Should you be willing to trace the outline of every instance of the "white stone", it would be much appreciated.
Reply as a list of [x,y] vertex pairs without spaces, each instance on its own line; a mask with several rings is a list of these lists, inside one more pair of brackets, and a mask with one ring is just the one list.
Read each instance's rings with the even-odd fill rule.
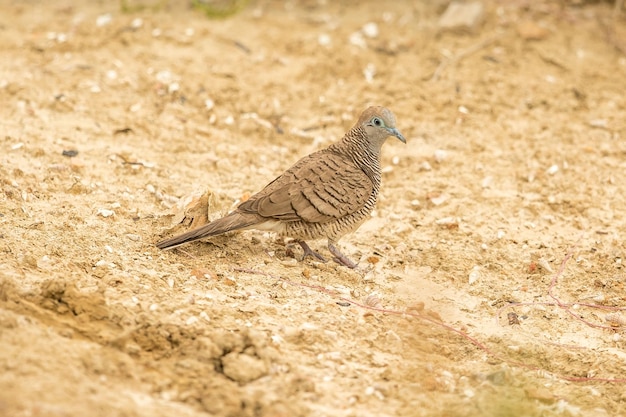
[[462,31],[475,31],[484,19],[484,5],[480,2],[471,2],[465,3],[455,1],[451,2],[446,10],[440,18],[438,24],[441,30]]

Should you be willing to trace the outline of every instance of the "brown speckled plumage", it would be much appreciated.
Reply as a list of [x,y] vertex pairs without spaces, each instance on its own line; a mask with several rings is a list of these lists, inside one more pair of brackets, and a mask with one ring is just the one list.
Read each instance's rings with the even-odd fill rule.
[[241,204],[231,213],[206,225],[158,243],[160,249],[169,249],[196,240],[234,230],[247,229],[269,230],[298,240],[306,254],[323,260],[324,258],[310,249],[304,240],[328,238],[328,248],[338,262],[350,267],[356,266],[335,247],[337,240],[347,233],[354,231],[368,218],[375,205],[381,182],[380,153],[382,145],[389,136],[394,136],[404,142],[404,138],[396,128],[394,115],[390,110],[379,106],[366,109],[357,122],[344,136],[342,140],[303,158],[260,191]]

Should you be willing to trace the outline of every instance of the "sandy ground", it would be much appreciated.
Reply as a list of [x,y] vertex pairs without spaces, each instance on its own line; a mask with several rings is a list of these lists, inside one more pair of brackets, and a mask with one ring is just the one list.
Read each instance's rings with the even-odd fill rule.
[[[350,6],[318,1],[253,1],[232,17],[212,20],[185,2],[165,2],[155,10],[121,11],[119,2],[0,1],[0,119],[0,415],[15,416],[626,416],[626,349],[626,11],[614,12],[612,3],[485,1],[485,22],[472,33],[440,32],[437,22],[447,2],[366,1]],[[338,139],[370,103],[391,107],[408,142],[389,141],[383,149],[383,191],[372,219],[339,243],[346,254],[360,262],[356,272],[332,263],[300,262],[298,246],[262,232],[235,233],[165,253],[153,247],[157,240],[188,227],[191,214],[180,210],[191,201],[212,218],[222,215],[303,156]],[[325,253],[324,241],[311,246]]]

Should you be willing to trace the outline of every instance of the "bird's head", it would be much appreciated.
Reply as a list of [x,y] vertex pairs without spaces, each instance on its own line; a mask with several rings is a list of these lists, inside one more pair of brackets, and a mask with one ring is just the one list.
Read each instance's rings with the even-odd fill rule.
[[396,120],[394,114],[387,108],[380,106],[372,106],[365,110],[361,115],[357,123],[357,126],[361,127],[365,132],[371,144],[380,148],[382,145],[389,136],[394,136],[402,142],[406,144],[406,140],[396,127]]

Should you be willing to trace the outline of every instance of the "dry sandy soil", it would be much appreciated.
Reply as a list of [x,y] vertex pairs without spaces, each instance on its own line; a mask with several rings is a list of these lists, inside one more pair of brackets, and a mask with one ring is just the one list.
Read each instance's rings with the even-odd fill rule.
[[[252,1],[233,16],[213,20],[183,1],[162,2],[153,9],[122,11],[119,2],[0,1],[0,120],[0,415],[14,416],[626,416],[626,76],[626,11],[615,11],[612,3],[485,1],[485,21],[472,33],[440,32],[437,22],[447,2],[364,1],[349,5],[320,1]],[[370,103],[390,106],[408,143],[391,140],[383,148],[383,189],[373,218],[339,243],[345,253],[359,262],[359,270],[304,260],[297,245],[262,232],[235,233],[163,253],[153,243],[203,219],[221,216],[303,156],[338,139]],[[312,245],[327,255],[323,241]]]

